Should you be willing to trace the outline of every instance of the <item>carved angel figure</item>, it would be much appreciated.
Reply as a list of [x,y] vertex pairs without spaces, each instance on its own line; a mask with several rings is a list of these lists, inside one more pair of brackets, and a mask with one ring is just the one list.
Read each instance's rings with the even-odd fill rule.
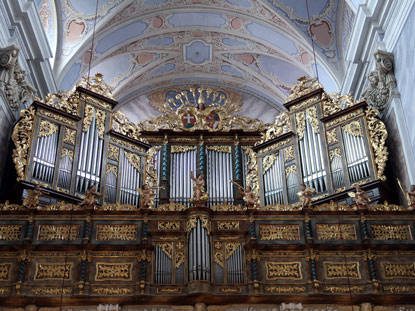
[[149,187],[149,186],[145,184],[140,190],[138,187],[137,191],[140,193],[141,201],[141,208],[149,208],[152,201],[155,196],[155,194],[153,191],[153,190],[159,188],[157,187]]
[[312,207],[311,206],[311,196],[316,193],[316,191],[315,189],[306,187],[304,184],[301,184],[300,187],[301,191],[297,193],[300,199],[300,204],[303,209]]
[[28,190],[28,194],[26,198],[24,199],[23,204],[25,206],[31,209],[32,209],[36,208],[39,204],[39,198],[46,194],[42,191],[40,190],[40,186],[38,185],[37,184],[33,190]]
[[85,191],[85,196],[86,196],[83,201],[79,204],[79,207],[84,207],[87,209],[93,209],[96,203],[96,197],[100,197],[104,196],[96,191],[96,186],[93,186],[91,187]]
[[192,170],[190,173],[191,180],[192,180],[194,184],[193,189],[193,197],[190,201],[194,203],[206,202],[208,198],[208,194],[205,192],[204,187],[205,183],[204,178],[204,174],[202,173],[196,178],[195,179],[194,175]]
[[370,199],[366,193],[362,190],[361,189],[359,185],[357,185],[355,191],[356,192],[348,192],[349,197],[350,197],[354,198],[358,209],[363,209],[367,208],[369,203],[370,203]]
[[408,205],[408,209],[412,211],[415,207],[415,185],[410,185],[410,190],[408,191],[406,187],[404,185],[403,186],[401,182],[397,177],[397,181],[400,188],[404,195]]
[[244,201],[247,205],[248,208],[255,208],[258,206],[258,202],[254,192],[253,193],[251,187],[247,186],[246,185],[245,189],[240,185],[232,180],[230,180],[230,182],[236,185]]

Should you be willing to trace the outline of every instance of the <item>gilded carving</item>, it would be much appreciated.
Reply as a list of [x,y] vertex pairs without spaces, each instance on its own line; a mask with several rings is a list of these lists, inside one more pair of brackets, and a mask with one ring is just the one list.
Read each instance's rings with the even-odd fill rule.
[[187,224],[187,230],[188,234],[193,228],[196,228],[198,218],[199,219],[200,219],[202,226],[202,227],[206,229],[208,234],[210,234],[210,221],[208,217],[207,216],[199,215],[201,216],[193,215],[188,219]]
[[109,280],[113,281],[115,280],[128,281],[132,280],[132,270],[133,264],[132,262],[122,263],[118,263],[98,262],[96,264],[95,281],[105,281]]
[[12,263],[0,263],[0,281],[9,281],[10,279],[10,275],[12,267]]
[[301,111],[295,114],[296,127],[297,131],[297,135],[299,140],[303,139],[304,135],[304,132],[306,124],[306,115],[304,111]]
[[337,92],[329,94],[328,94],[324,92],[322,98],[323,99],[322,104],[323,116],[325,117],[331,115],[344,109],[352,106],[356,104],[353,99],[354,98],[350,95],[352,94],[341,95]]
[[358,136],[363,137],[362,129],[361,128],[361,123],[357,120],[355,120],[351,122],[346,124],[347,125],[342,126],[342,130],[353,136]]
[[251,191],[252,191],[254,197],[259,198],[260,188],[259,190],[258,174],[257,167],[258,169],[257,156],[255,152],[254,152],[252,148],[244,146],[242,148],[248,156],[249,158],[248,164],[248,168],[246,174],[246,185],[251,187]]
[[301,293],[305,292],[306,288],[305,286],[290,286],[283,285],[279,286],[266,286],[264,289],[264,291],[268,293],[283,294],[290,294]]
[[370,227],[371,227],[372,235],[374,240],[413,240],[411,229],[409,224],[371,224]]
[[106,170],[106,174],[112,173],[113,174],[116,176],[118,175],[118,167],[116,166],[111,164],[107,164]]
[[111,211],[136,211],[139,209],[138,207],[134,205],[122,204],[119,202],[115,202],[117,203],[109,204],[107,203],[102,205],[101,207],[97,205],[94,206],[95,211],[96,210]]
[[116,287],[92,287],[91,290],[92,293],[95,294],[102,296],[111,295],[125,296],[128,295],[133,294],[134,291],[133,288],[123,287],[124,288]]
[[85,111],[83,121],[83,132],[87,132],[95,116],[96,123],[96,127],[98,131],[98,134],[101,139],[103,139],[103,135],[105,130],[105,123],[106,115],[105,111],[100,110],[95,108],[91,105],[87,104],[86,106],[85,104]]
[[138,224],[96,224],[96,240],[99,241],[136,241],[138,237]]
[[171,145],[171,149],[170,152],[173,153],[180,153],[195,150],[197,149],[197,146],[195,145]]
[[141,172],[141,157],[138,155],[134,153],[129,153],[131,152],[124,151],[124,154],[128,161],[137,171]]
[[393,204],[389,204],[389,203],[385,201],[384,204],[379,204],[369,205],[368,208],[369,211],[406,211],[408,210],[407,207]]
[[357,240],[357,235],[356,228],[355,224],[334,224],[320,223],[316,223],[316,234],[318,240]]
[[105,83],[103,76],[101,73],[96,73],[94,77],[91,77],[83,76],[81,80],[77,85],[77,87],[82,87],[86,89],[89,89],[94,92],[104,96],[105,97],[112,99],[114,98],[112,92],[112,87]]
[[157,288],[157,293],[161,293],[174,294],[179,294],[183,291],[182,290],[181,288],[171,287],[161,287]]
[[330,145],[337,143],[338,143],[337,129],[335,128],[331,130],[329,130],[326,132],[327,140],[327,144]]
[[388,135],[385,124],[377,118],[378,111],[373,109],[368,108],[366,111],[367,124],[369,132],[370,139],[374,154],[377,169],[376,173],[378,178],[384,181],[387,179],[383,174],[386,166],[386,162],[388,158],[388,153],[386,145],[386,140]]
[[143,153],[147,151],[142,147],[138,145],[130,143],[121,139],[119,139],[115,137],[111,137],[110,140],[113,143],[115,143],[127,148],[131,150],[132,150]]
[[39,126],[38,137],[44,137],[49,136],[57,132],[58,130],[58,126],[50,122],[45,120],[41,120]]
[[[145,175],[145,184],[150,188],[155,188],[159,186],[157,167],[157,163],[156,158],[161,146],[152,146],[147,152],[146,156]],[[151,196],[150,199],[149,208],[153,208],[154,206],[154,196]]]
[[38,231],[37,240],[42,241],[49,241],[58,240],[62,241],[67,240],[73,241],[78,239],[80,234],[80,225],[50,225],[42,224],[38,226]]
[[260,240],[266,241],[285,240],[296,241],[300,240],[300,229],[298,224],[259,224],[259,230]]
[[62,116],[48,111],[43,109],[39,109],[38,112],[42,115],[50,118],[56,121],[58,121],[62,122],[62,123],[70,126],[75,127],[77,123],[73,120]]
[[334,148],[336,149],[331,149],[329,152],[329,157],[330,161],[332,161],[334,157],[342,158],[341,157],[341,153],[339,148]]
[[317,115],[317,108],[318,107],[314,106],[307,109],[307,118],[309,122],[310,125],[312,126],[314,133],[318,133],[320,132],[319,125],[319,121]]
[[294,151],[294,147],[292,146],[290,146],[284,149],[284,153],[285,157],[284,158],[284,162],[288,162],[294,159],[295,159]]
[[111,144],[109,144],[108,154],[108,158],[117,161],[119,161],[119,147]]
[[158,206],[157,209],[159,211],[183,211],[187,209],[186,205],[175,203],[172,201],[168,202],[170,203],[166,203]]
[[347,114],[341,116],[333,120],[326,123],[326,127],[329,128],[330,128],[342,122],[353,118],[362,114],[363,113],[363,109],[358,109],[356,110],[351,112]]
[[225,259],[228,260],[233,254],[241,245],[241,243],[237,242],[225,242]]
[[413,260],[412,262],[382,262],[381,264],[384,276],[385,279],[402,278],[415,278],[415,268]]
[[286,179],[287,178],[288,178],[290,174],[294,174],[296,175],[297,173],[297,169],[296,165],[291,165],[285,168]]
[[217,225],[218,230],[239,230],[239,221],[219,221],[218,220]]
[[393,294],[400,294],[411,293],[411,294],[415,293],[415,285],[383,285],[383,290],[386,292]]
[[7,287],[2,287],[4,288],[0,288],[0,295],[9,295],[11,293],[11,289]]
[[5,224],[1,224],[0,227],[0,241],[16,241],[20,240],[20,238],[22,231],[22,225],[18,224],[7,225]]
[[357,279],[361,279],[360,269],[359,266],[359,262],[335,262],[325,261],[323,262],[324,272],[327,280],[328,279],[339,279],[344,278]]
[[63,158],[67,156],[70,160],[72,163],[73,161],[74,153],[73,151],[66,148],[62,148],[61,154],[61,158]]
[[277,137],[290,131],[291,129],[290,117],[289,116],[286,112],[282,112],[276,117],[274,122],[261,136],[261,141],[258,143],[262,143],[273,139]]
[[67,295],[72,294],[72,288],[70,287],[63,288],[63,290],[59,287],[60,288],[54,287],[44,288],[40,288],[36,287],[31,289],[31,293],[35,295],[47,295],[54,296],[63,295],[61,294]]
[[73,145],[75,145],[76,137],[76,130],[70,129],[65,127],[64,131],[63,142],[66,143]]
[[222,293],[228,294],[241,293],[242,291],[243,290],[239,287],[223,287],[219,289],[219,292]]
[[286,98],[286,103],[310,93],[318,89],[323,89],[322,85],[318,82],[317,78],[310,78],[302,77],[298,79],[298,83],[295,83],[290,90],[290,95]]
[[159,221],[158,224],[158,230],[166,231],[175,230],[180,230],[180,222],[178,221]]
[[227,211],[225,212],[234,211],[244,211],[248,208],[245,206],[228,204],[227,202],[222,203],[224,204],[218,204],[211,207],[212,210],[215,211]]
[[173,256],[173,242],[160,242],[162,243],[157,243],[156,246],[160,248],[171,260]]
[[272,166],[275,162],[277,154],[271,154],[270,155],[266,155],[263,159],[262,157],[262,162],[263,174],[265,174]]
[[13,160],[18,178],[16,179],[19,181],[25,179],[25,170],[28,164],[28,158],[29,150],[31,146],[32,138],[32,133],[34,121],[35,110],[32,105],[29,109],[20,111],[20,115],[21,119],[17,123],[14,128],[11,136],[13,143],[14,141],[15,148],[13,151]]
[[266,272],[266,279],[269,280],[302,280],[301,261],[295,261],[293,262],[265,262]]
[[291,143],[292,139],[291,138],[287,138],[269,146],[264,149],[259,150],[258,154],[260,155],[265,154],[271,151],[273,151],[279,148],[280,147],[288,144]]
[[73,263],[61,263],[37,262],[36,264],[35,271],[34,280],[62,280],[63,278],[66,280],[72,280],[72,271]]
[[232,146],[228,145],[207,145],[206,148],[208,150],[216,151],[217,152],[228,153],[232,153]]
[[365,286],[359,285],[353,285],[349,286],[341,285],[325,285],[323,288],[324,291],[334,294],[354,293],[359,293],[365,290]]

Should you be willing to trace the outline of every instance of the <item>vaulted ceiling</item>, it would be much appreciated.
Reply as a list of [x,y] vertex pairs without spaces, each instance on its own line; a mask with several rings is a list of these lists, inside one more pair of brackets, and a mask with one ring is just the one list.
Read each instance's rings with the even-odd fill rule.
[[[40,17],[55,57],[52,64],[59,89],[72,89],[83,75],[102,73],[105,81],[113,87],[115,97],[120,103],[121,109],[135,122],[160,113],[149,104],[150,93],[158,89],[186,85],[204,85],[229,89],[239,92],[243,98],[242,113],[269,121],[279,112],[291,86],[300,76],[316,76],[311,37],[313,35],[319,80],[329,92],[338,90],[344,75],[344,56],[353,25],[354,10],[346,0],[308,0],[310,19],[310,24],[308,18],[306,0],[97,0],[37,0]],[[97,17],[94,31],[96,10]]]

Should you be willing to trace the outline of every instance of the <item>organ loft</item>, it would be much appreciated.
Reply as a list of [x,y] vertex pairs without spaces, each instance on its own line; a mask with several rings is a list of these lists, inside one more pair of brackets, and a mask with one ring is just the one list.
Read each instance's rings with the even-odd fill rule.
[[167,305],[176,310],[192,309],[203,310],[238,304],[270,306],[281,303],[281,308],[298,309],[321,302],[338,305],[345,309],[355,305],[366,307],[368,302],[393,303],[414,302],[414,239],[413,190],[400,182],[406,202],[400,205],[385,175],[388,152],[385,144],[388,133],[376,110],[363,101],[355,101],[349,96],[327,94],[316,78],[300,78],[291,90],[285,104],[286,111],[270,123],[237,114],[240,97],[232,90],[194,85],[159,90],[164,113],[135,124],[119,111],[109,88],[100,75],[81,81],[74,92],[55,94],[36,100],[21,113],[12,133],[13,144],[7,198],[1,205],[0,240],[0,302],[7,306],[35,305],[76,310],[99,304],[103,310],[118,309],[123,305],[134,305],[139,311],[142,305]]

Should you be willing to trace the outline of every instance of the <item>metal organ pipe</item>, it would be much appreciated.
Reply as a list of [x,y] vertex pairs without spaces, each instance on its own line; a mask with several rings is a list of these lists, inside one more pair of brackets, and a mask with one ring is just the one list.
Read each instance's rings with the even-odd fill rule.
[[189,234],[189,281],[198,280],[210,280],[210,246],[208,234],[206,229],[202,225],[202,221],[198,218],[195,228],[192,229]]
[[[45,136],[37,137],[37,144],[35,154],[33,160],[33,168],[32,177],[38,180],[43,181],[47,183],[52,183],[54,173],[58,140],[58,136],[59,132],[57,130],[49,135]],[[41,122],[47,122],[46,120]],[[52,124],[54,126],[57,128],[56,126]]]

